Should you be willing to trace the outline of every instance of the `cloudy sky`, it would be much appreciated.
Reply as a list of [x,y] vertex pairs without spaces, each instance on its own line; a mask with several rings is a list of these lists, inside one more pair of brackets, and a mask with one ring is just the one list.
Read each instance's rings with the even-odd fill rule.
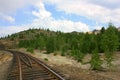
[[107,27],[107,25],[110,21],[111,22],[116,26],[120,26],[120,4],[119,6],[120,0],[0,0],[0,36],[2,36],[13,33],[17,32],[31,28],[48,28],[51,30],[57,31],[58,30],[65,32],[69,32],[73,31],[84,32],[89,31],[95,29],[99,29],[103,26]]

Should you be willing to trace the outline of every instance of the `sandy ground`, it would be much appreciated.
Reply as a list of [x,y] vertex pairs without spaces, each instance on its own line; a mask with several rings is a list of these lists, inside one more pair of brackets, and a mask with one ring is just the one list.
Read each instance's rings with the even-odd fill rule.
[[[90,64],[86,64],[84,65],[80,63],[79,63],[75,60],[71,58],[63,56],[51,54],[45,54],[37,50],[35,50],[33,55],[32,53],[31,55],[41,60],[46,63],[52,67],[57,71],[61,73],[63,74],[61,75],[64,75],[66,79],[71,80],[119,80],[120,78],[120,53],[115,54],[114,58],[115,58],[113,62],[111,62],[115,65],[111,68],[111,70],[100,71],[96,71],[90,70]],[[84,62],[88,62],[90,59],[90,55],[86,55],[84,61]],[[28,53],[30,54],[29,52],[25,52],[27,51],[24,49],[20,49],[20,51]]]
[[6,80],[7,75],[10,65],[12,61],[12,55],[7,52],[3,51],[0,51],[0,80]]

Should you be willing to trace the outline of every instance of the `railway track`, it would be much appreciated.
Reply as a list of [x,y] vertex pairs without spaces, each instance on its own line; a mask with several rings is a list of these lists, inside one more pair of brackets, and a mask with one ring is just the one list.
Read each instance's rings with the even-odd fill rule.
[[37,59],[36,58],[29,55],[25,54],[21,52],[15,51],[10,51],[9,49],[9,53],[10,52],[14,55],[13,62],[10,69],[7,79],[8,80],[65,80],[64,78],[54,71],[41,61]]

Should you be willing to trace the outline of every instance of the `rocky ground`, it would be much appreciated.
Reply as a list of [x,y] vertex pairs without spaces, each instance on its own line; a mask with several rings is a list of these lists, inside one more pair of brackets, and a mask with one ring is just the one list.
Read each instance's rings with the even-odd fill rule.
[[12,61],[12,55],[9,53],[4,51],[0,51],[0,80],[6,80],[6,79],[9,69],[10,66]]
[[[31,55],[38,58],[46,63],[52,67],[59,72],[63,74],[66,78],[66,79],[73,80],[119,80],[120,78],[120,55],[119,51],[118,53],[115,53],[114,57],[114,61],[112,63],[115,65],[109,70],[107,69],[103,71],[96,71],[90,70],[90,64],[84,64],[84,65],[80,63],[79,63],[73,59],[69,57],[65,57],[64,55],[64,57],[59,55],[49,54],[42,54],[44,53],[37,50],[35,50],[33,55],[32,53]],[[84,59],[84,62],[86,62],[90,60],[90,58],[91,60],[90,55],[86,55]],[[27,53],[29,52],[27,52],[23,49],[19,50]]]

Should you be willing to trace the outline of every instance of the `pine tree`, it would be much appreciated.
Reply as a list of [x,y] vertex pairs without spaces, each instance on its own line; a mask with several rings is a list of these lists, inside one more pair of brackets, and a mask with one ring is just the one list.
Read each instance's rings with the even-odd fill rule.
[[100,70],[101,68],[102,61],[101,61],[98,53],[98,49],[96,47],[96,49],[92,51],[92,58],[90,62],[91,66],[91,68],[94,70]]

